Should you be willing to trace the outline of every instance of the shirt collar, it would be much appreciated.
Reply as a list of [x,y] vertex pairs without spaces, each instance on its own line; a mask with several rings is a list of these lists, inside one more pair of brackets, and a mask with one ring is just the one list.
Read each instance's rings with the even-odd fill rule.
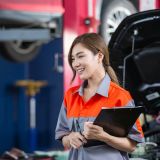
[[[100,84],[96,92],[96,93],[105,97],[108,97],[109,88],[111,79],[110,78],[108,74],[106,72],[106,74]],[[86,84],[86,81],[84,81],[78,90],[77,90],[73,93],[79,92],[79,95],[82,96],[83,96],[83,91]]]
[[110,78],[108,74],[106,73],[105,77],[104,77],[99,86],[96,93],[101,95],[105,97],[108,97],[109,88],[111,79]]

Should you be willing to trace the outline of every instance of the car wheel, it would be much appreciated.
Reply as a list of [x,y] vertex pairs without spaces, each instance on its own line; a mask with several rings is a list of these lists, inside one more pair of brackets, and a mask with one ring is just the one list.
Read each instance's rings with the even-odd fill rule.
[[134,6],[130,1],[124,0],[114,0],[106,1],[104,0],[102,7],[101,17],[101,21],[100,32],[101,34],[104,38],[107,44],[108,44],[109,41],[112,35],[122,20],[129,15],[133,14],[133,13],[137,12],[136,8]]
[[40,41],[30,42],[16,41],[12,41],[10,42],[4,42],[0,45],[2,45],[2,50],[1,52],[2,56],[11,61],[16,62],[26,62],[31,60],[37,55],[39,50],[42,43]]

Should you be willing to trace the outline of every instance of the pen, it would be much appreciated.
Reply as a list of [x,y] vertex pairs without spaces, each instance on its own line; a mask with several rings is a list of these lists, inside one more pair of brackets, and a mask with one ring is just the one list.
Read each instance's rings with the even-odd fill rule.
[[83,134],[81,130],[81,128],[77,119],[76,120],[76,127],[78,128],[76,128],[79,133],[83,136],[84,140],[81,140],[83,144],[87,143],[87,141]]
[[83,136],[82,131],[81,133],[81,128],[77,119],[76,120],[76,127],[78,128],[76,128],[79,133]]

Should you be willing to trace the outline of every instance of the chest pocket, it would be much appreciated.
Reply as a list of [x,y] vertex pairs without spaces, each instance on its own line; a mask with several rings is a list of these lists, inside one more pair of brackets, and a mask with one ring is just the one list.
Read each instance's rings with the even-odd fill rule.
[[69,117],[68,122],[69,131],[73,131],[73,122],[74,122],[73,118],[70,118]]
[[[81,127],[79,122],[78,121],[79,125],[77,127],[77,123],[78,119],[76,118],[70,118],[68,121],[69,132],[70,131],[79,132],[80,129],[81,131]],[[83,125],[83,124],[82,123],[82,125]],[[79,129],[79,127],[80,127],[80,128]]]
[[[79,130],[83,131],[84,127],[84,122],[91,121],[89,122],[93,122],[95,119],[95,117],[89,117],[87,118],[70,118],[68,119],[68,123],[69,131],[79,131]],[[77,120],[79,124],[77,127]]]

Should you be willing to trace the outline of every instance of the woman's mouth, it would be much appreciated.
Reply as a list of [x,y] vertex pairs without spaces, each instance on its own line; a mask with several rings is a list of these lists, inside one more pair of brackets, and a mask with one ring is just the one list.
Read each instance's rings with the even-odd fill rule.
[[76,70],[78,74],[82,74],[82,73],[84,70],[84,68],[80,68]]

